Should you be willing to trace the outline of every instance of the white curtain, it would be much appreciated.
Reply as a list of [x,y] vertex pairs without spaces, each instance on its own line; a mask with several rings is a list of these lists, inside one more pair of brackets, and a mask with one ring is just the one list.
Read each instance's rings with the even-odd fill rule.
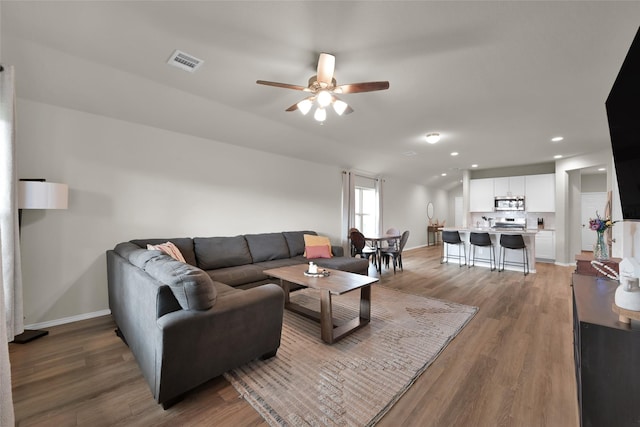
[[348,239],[348,233],[350,228],[352,228],[355,222],[354,217],[354,192],[355,187],[353,181],[354,175],[348,171],[342,171],[342,230],[341,234],[342,242],[341,242],[346,254],[349,253],[349,247],[350,243]]
[[377,209],[377,225],[379,234],[383,234],[383,187],[384,179],[378,178],[375,182]]
[[17,171],[15,135],[15,92],[13,67],[7,67],[0,71],[0,261],[0,327],[0,426],[14,426],[14,416],[11,385],[11,374],[8,350],[8,342],[13,340],[14,336],[23,332],[22,284],[20,258],[17,200]]
[[376,190],[376,229],[379,234],[382,234],[382,212],[382,204],[383,179],[349,171],[342,171],[342,243],[346,252],[349,247],[348,230],[355,226],[355,190],[356,184],[366,187],[372,188]]

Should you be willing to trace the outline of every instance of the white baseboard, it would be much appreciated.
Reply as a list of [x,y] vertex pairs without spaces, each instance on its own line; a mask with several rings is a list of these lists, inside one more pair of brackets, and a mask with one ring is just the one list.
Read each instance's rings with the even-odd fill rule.
[[407,248],[405,247],[404,251],[408,251],[417,249],[429,246],[425,244],[424,245],[412,246],[414,247]]
[[110,309],[106,309],[95,312],[82,314],[80,315],[63,318],[45,322],[38,323],[27,325],[25,325],[25,329],[42,329],[55,326],[93,318],[107,315],[111,314]]
[[555,264],[556,265],[565,267],[576,266],[576,262],[566,263],[564,263],[556,261]]

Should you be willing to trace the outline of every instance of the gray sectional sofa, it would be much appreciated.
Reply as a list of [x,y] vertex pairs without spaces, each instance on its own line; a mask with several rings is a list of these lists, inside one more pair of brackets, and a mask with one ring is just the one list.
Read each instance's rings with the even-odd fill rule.
[[[107,252],[109,306],[120,335],[132,351],[157,402],[167,408],[180,399],[185,392],[227,371],[257,358],[273,357],[279,349],[283,315],[284,296],[282,289],[262,272],[266,269],[309,262],[304,256],[304,234],[317,234],[311,231],[254,234],[230,237],[143,239],[120,243]],[[367,260],[343,256],[342,247],[332,246],[333,258],[313,260],[318,266],[367,275],[369,264]],[[145,249],[148,244],[158,244],[171,241],[184,256],[186,263],[179,262],[159,251]]]

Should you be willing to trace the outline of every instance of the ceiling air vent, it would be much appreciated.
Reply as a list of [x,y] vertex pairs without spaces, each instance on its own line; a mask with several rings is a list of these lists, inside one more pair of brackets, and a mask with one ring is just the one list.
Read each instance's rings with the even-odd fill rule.
[[197,58],[193,56],[179,50],[175,50],[167,62],[169,64],[187,71],[193,72],[201,66],[204,61]]

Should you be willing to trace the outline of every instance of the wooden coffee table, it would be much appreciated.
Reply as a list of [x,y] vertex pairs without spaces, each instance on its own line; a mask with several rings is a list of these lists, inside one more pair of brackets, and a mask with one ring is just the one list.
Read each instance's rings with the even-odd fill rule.
[[[330,269],[324,269],[331,274],[326,277],[308,277],[303,273],[309,268],[307,264],[296,265],[265,270],[264,273],[272,277],[280,279],[281,285],[285,293],[285,308],[291,311],[316,321],[320,321],[321,337],[324,342],[331,344],[358,329],[370,323],[371,297],[371,289],[370,285],[378,281],[378,278]],[[360,300],[359,316],[340,324],[332,318],[332,295],[340,295],[360,288],[361,295]],[[290,283],[319,290],[321,295],[320,313],[290,301]]]

